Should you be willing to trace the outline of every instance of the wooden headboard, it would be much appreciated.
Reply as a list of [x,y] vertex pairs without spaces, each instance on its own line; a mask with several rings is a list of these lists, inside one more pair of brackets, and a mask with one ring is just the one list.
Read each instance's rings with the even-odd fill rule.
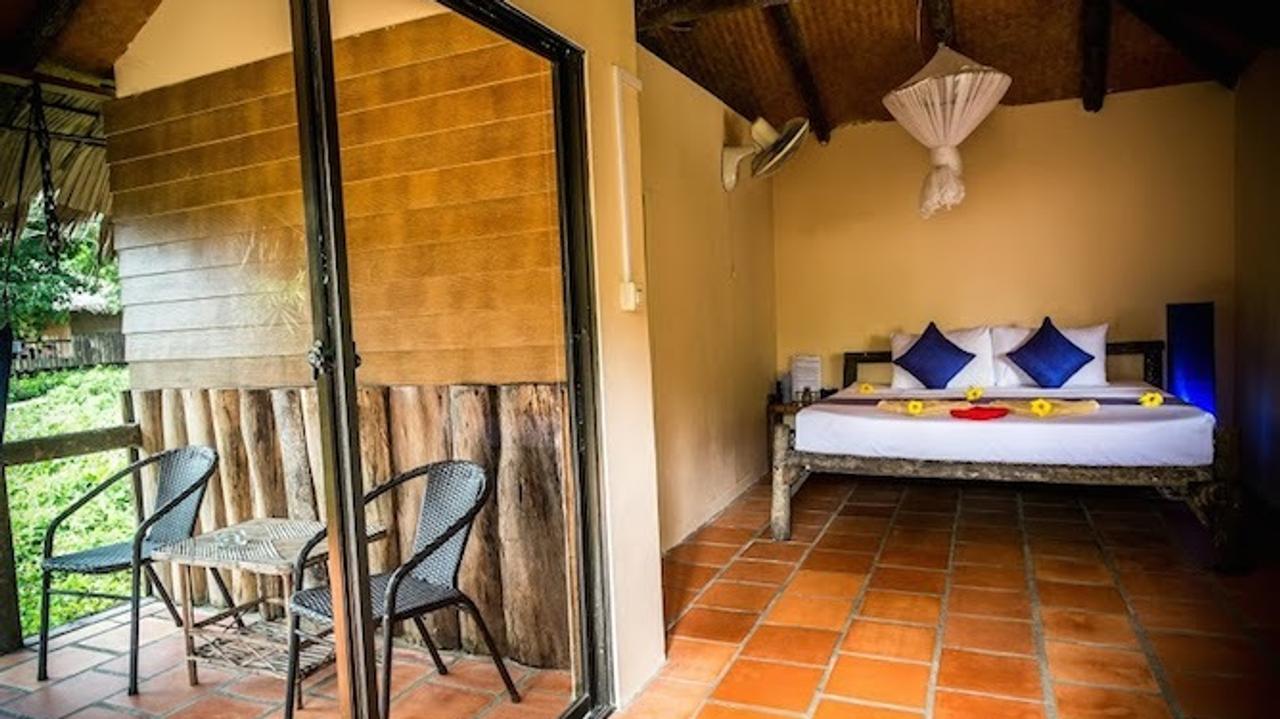
[[[1143,379],[1147,383],[1160,388],[1164,388],[1164,362],[1165,342],[1160,340],[1113,342],[1107,344],[1107,356],[1138,355],[1143,356]],[[858,382],[858,369],[861,364],[885,364],[893,361],[890,351],[869,351],[865,352],[844,352],[843,379],[843,386],[848,387]]]

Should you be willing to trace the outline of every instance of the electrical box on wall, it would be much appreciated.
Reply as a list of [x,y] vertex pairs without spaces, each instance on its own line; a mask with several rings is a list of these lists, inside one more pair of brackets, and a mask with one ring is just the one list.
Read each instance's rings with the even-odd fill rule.
[[639,310],[643,301],[643,291],[637,283],[628,281],[624,282],[620,285],[620,306],[623,311],[633,312]]

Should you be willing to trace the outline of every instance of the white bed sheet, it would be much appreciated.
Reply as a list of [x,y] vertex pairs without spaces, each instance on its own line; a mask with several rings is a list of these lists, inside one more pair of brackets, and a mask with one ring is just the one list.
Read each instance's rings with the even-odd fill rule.
[[[832,403],[811,405],[796,414],[796,450],[824,454],[951,461],[1088,466],[1203,466],[1213,464],[1214,416],[1194,406],[1174,403],[1148,409],[1137,404],[1137,397],[1153,387],[1139,382],[1116,382],[1106,386],[1052,390],[1030,387],[987,388],[985,398],[1133,398],[1133,405],[1103,404],[1095,414],[1044,419],[1011,415],[992,421],[968,421],[945,417],[910,417],[877,410],[873,404],[855,405]],[[836,398],[877,399],[913,398],[963,399],[963,390],[897,390],[878,386],[873,394],[861,394],[853,387],[837,392]]]

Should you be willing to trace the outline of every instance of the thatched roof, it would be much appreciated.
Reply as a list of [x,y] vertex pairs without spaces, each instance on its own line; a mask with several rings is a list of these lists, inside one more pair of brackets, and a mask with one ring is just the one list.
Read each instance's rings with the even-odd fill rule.
[[1014,77],[1005,103],[1020,104],[1084,96],[1086,109],[1100,109],[1105,93],[1213,79],[1230,86],[1260,49],[1277,42],[1276,3],[1235,0],[635,0],[639,42],[746,117],[762,116],[779,125],[793,116],[809,117],[820,140],[841,124],[890,119],[880,99],[922,66],[941,40],[978,61],[1005,70]]
[[[102,101],[88,96],[62,93],[56,87],[44,85],[42,89],[45,119],[50,137],[50,151],[59,219],[68,226],[110,214],[111,202],[100,108]],[[4,82],[0,87],[0,102],[7,100],[8,115],[0,120],[0,231],[9,232],[17,202],[19,227],[25,222],[25,211],[42,188],[40,153],[34,138],[28,140],[28,127],[32,119],[31,86]],[[20,175],[24,150],[28,153],[24,175]]]
[[3,0],[0,4],[0,231],[12,226],[16,201],[20,216],[42,187],[39,155],[32,141],[25,174],[19,176],[31,113],[31,85],[37,81],[41,85],[50,140],[50,153],[60,219],[69,226],[99,216],[107,217],[101,237],[109,250],[111,206],[100,107],[115,94],[111,68],[158,5],[161,0]]

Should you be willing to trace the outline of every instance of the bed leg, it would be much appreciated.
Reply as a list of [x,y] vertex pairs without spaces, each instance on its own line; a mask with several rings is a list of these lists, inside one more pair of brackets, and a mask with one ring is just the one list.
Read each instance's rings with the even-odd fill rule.
[[783,422],[778,422],[773,428],[772,445],[773,449],[771,525],[772,534],[774,541],[787,541],[791,535],[791,487],[795,472],[787,463],[790,451],[791,429]]
[[1193,511],[1207,527],[1211,536],[1215,569],[1225,573],[1236,573],[1247,570],[1250,562],[1245,544],[1246,518],[1243,495],[1239,481],[1237,454],[1237,439],[1233,433],[1220,430],[1216,437],[1214,479],[1189,488],[1187,500]]
[[790,539],[791,533],[791,500],[790,495],[791,491],[787,468],[783,466],[775,466],[773,469],[771,522],[772,536],[775,541],[786,541]]

